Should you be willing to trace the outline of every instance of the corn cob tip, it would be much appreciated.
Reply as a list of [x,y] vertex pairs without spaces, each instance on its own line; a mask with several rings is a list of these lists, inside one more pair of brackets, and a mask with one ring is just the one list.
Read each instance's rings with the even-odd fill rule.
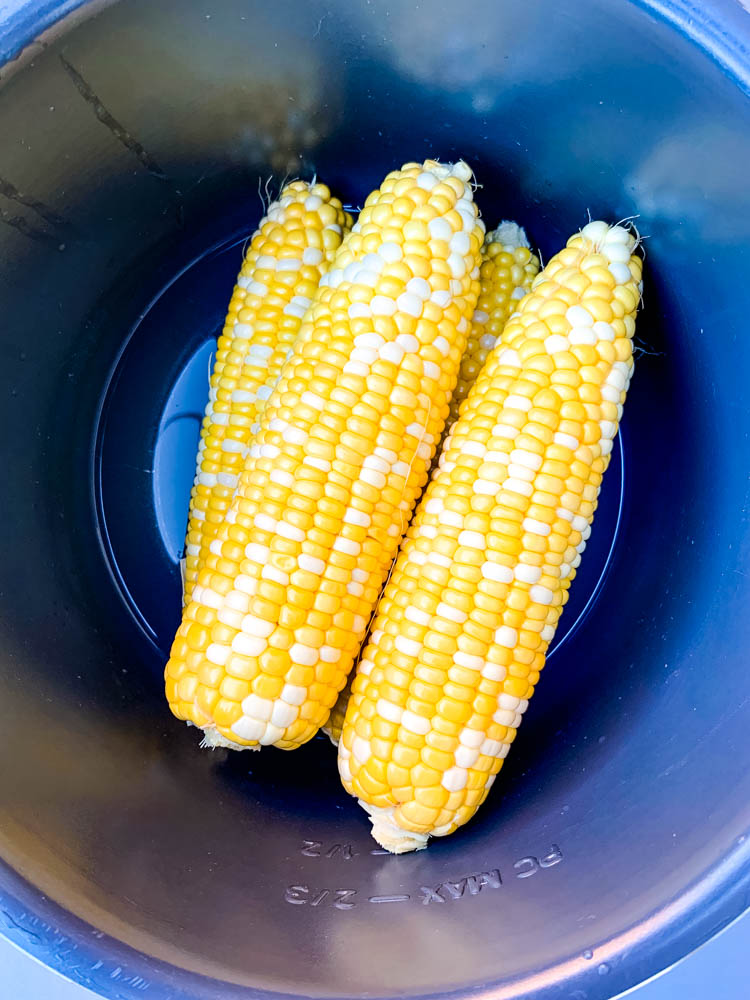
[[473,171],[465,161],[460,160],[452,164],[443,164],[436,160],[427,159],[423,165],[423,170],[432,173],[440,180],[453,176],[466,183],[470,182],[473,178]]
[[527,236],[523,228],[513,221],[507,220],[503,220],[494,231],[488,232],[485,239],[485,245],[492,243],[499,243],[507,247],[517,248],[521,247],[530,248],[530,244]]
[[614,262],[620,261],[625,264],[640,241],[640,237],[632,222],[630,229],[618,224],[613,226],[602,220],[594,220],[583,227],[580,235],[592,243],[595,250],[600,251],[606,248],[612,248],[617,245],[622,246],[622,251],[618,254],[615,250],[615,256],[607,254]]
[[393,808],[383,808],[372,806],[360,799],[359,803],[369,814],[372,825],[372,835],[379,846],[393,854],[401,854],[426,848],[429,840],[429,835],[403,830],[393,819]]
[[201,749],[212,749],[222,748],[238,750],[249,749],[259,750],[259,746],[247,747],[240,745],[229,740],[219,733],[215,727],[209,727],[201,731],[202,737],[200,744]]

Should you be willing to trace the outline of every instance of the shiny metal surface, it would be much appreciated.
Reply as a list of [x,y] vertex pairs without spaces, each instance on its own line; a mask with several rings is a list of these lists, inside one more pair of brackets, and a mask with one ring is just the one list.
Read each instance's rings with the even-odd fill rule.
[[[748,680],[748,268],[750,249],[747,31],[734,4],[613,5],[602,0],[475,3],[470,15],[443,0],[409,3],[280,0],[276,3],[123,0],[85,6],[24,49],[67,5],[0,4],[0,175],[0,316],[5,518],[0,580],[0,707],[5,747],[0,775],[0,931],[70,977],[111,998],[468,996],[601,1000],[629,988],[697,946],[750,904],[750,684]],[[315,170],[355,206],[393,164],[425,155],[465,156],[477,171],[484,214],[519,218],[547,258],[586,216],[630,217],[649,238],[641,357],[623,428],[623,505],[609,571],[581,626],[556,653],[492,798],[467,830],[419,855],[396,858],[373,854],[364,815],[338,786],[331,747],[321,739],[295,754],[201,754],[190,731],[169,717],[161,695],[162,640],[178,610],[178,578],[155,486],[172,395],[220,321],[238,259],[206,255],[252,229],[260,214],[258,182]],[[135,622],[129,593],[162,616],[153,638]],[[200,259],[210,263],[175,296],[175,278]],[[597,523],[592,541],[607,551],[615,532]],[[117,556],[103,531],[111,523],[121,535]]]
[[[750,912],[670,969],[626,994],[632,1000],[703,1000],[709,994],[725,1000],[745,1000],[747,989],[746,956],[750,940]],[[9,998],[16,1000],[37,1000],[40,996],[46,1000],[91,1000],[96,995],[36,961],[27,953],[16,947],[6,938],[0,937],[0,967],[3,971],[3,984]]]

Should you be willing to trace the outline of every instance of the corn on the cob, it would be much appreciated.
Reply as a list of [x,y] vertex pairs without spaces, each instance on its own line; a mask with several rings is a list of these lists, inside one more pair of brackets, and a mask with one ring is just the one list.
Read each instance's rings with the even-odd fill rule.
[[200,569],[230,505],[246,457],[249,441],[270,392],[277,381],[289,348],[297,336],[303,315],[352,221],[325,185],[296,181],[283,188],[278,201],[271,204],[249,246],[235,286],[217,348],[199,446],[195,479],[191,495],[185,558],[184,603],[188,603]]
[[[514,222],[504,221],[494,231],[487,233],[481,253],[480,280],[480,292],[466,348],[461,363],[458,380],[451,400],[449,417],[443,430],[446,436],[457,416],[460,404],[468,393],[503,329],[512,310],[528,291],[539,270],[539,259],[531,253],[525,231]],[[339,743],[354,675],[354,670],[340,694],[323,729],[335,746]]]
[[480,270],[480,295],[472,322],[472,327],[462,362],[456,387],[451,402],[451,411],[446,427],[446,432],[458,416],[460,404],[467,396],[489,354],[501,334],[512,311],[530,289],[539,269],[539,260],[532,253],[524,230],[514,222],[504,221],[494,231],[488,232],[482,252],[482,262]]
[[445,836],[469,820],[486,796],[526,710],[589,533],[602,475],[608,463],[632,369],[632,338],[640,292],[641,259],[633,254],[635,239],[624,228],[599,222],[588,224],[547,266],[508,324],[469,395],[443,449],[439,466],[420,504],[379,607],[354,683],[338,750],[342,782],[371,815],[375,840],[396,853],[425,847],[429,836]]
[[239,492],[215,540],[177,634],[166,670],[166,691],[172,712],[204,729],[207,744],[249,747],[273,744],[290,750],[311,738],[327,718],[358,651],[377,597],[425,480],[435,445],[445,421],[478,294],[479,251],[484,233],[473,202],[470,169],[462,161],[450,167],[429,161],[393,172],[371,196],[321,284],[279,382],[268,401],[240,480]]

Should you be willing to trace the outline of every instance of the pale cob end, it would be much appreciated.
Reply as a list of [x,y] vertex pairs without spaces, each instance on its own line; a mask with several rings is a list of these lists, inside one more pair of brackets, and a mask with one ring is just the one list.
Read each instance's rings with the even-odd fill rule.
[[[241,750],[246,748],[241,745],[221,735],[215,727],[209,726],[202,730],[203,734],[200,743],[201,749],[228,749]],[[249,749],[258,750],[259,746],[247,748]]]
[[539,276],[509,322],[468,397],[446,443],[439,466],[423,496],[382,599],[354,682],[339,747],[339,767],[343,784],[371,814],[375,839],[386,849],[398,852],[422,848],[427,837],[448,835],[472,817],[484,799],[512,743],[545,662],[545,656],[589,536],[602,476],[607,467],[633,367],[632,340],[640,296],[641,260],[635,253],[637,239],[623,227],[594,222],[575,235]]
[[323,273],[327,270],[345,233],[351,226],[351,218],[325,185],[294,181],[284,187],[277,201],[271,203],[247,249],[231,299],[210,376],[209,398],[203,421],[190,504],[184,565],[182,569],[184,603],[188,604],[199,573],[231,503],[258,418],[275,383]]
[[485,241],[485,248],[493,243],[497,243],[503,248],[507,247],[511,250],[521,247],[530,248],[530,244],[524,229],[514,221],[508,220],[504,220],[494,230],[487,233]]
[[407,830],[397,824],[394,820],[394,812],[392,808],[380,808],[360,799],[359,803],[369,815],[372,825],[371,834],[379,846],[393,854],[408,853],[412,851],[425,849],[428,845],[430,835]]
[[319,286],[278,383],[268,399],[241,474],[238,492],[217,532],[177,634],[165,672],[167,696],[173,713],[205,730],[210,741],[244,748],[272,744],[290,750],[309,740],[325,722],[354,662],[385,578],[424,483],[445,420],[479,290],[479,253],[485,232],[472,199],[471,171],[466,164],[444,165],[429,161],[395,170],[370,197]]

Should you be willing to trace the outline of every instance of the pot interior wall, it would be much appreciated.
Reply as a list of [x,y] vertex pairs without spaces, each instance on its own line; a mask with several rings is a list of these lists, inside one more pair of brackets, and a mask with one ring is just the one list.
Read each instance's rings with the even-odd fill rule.
[[[696,46],[637,4],[478,1],[465,11],[438,0],[420,5],[280,0],[274,3],[120,0],[50,38],[0,75],[0,294],[5,517],[0,579],[0,699],[7,763],[0,772],[0,854],[30,885],[107,935],[176,967],[236,985],[302,995],[418,995],[496,985],[502,996],[530,996],[579,975],[588,998],[609,996],[680,956],[700,900],[705,914],[746,857],[739,839],[750,824],[748,637],[748,316],[747,104],[740,85]],[[486,220],[517,219],[547,259],[587,217],[637,218],[648,248],[637,367],[616,457],[558,646],[492,796],[471,827],[419,854],[394,859],[373,851],[365,815],[338,785],[333,748],[322,737],[294,754],[199,752],[195,733],[172,719],[162,698],[161,671],[179,612],[179,545],[210,353],[241,258],[242,243],[261,215],[261,195],[289,176],[316,174],[355,207],[394,165],[428,156],[468,159],[481,186],[476,195]],[[190,996],[215,996],[206,984],[190,978]],[[713,929],[704,923],[690,931],[693,946]],[[740,910],[739,899],[721,909],[721,923]]]

